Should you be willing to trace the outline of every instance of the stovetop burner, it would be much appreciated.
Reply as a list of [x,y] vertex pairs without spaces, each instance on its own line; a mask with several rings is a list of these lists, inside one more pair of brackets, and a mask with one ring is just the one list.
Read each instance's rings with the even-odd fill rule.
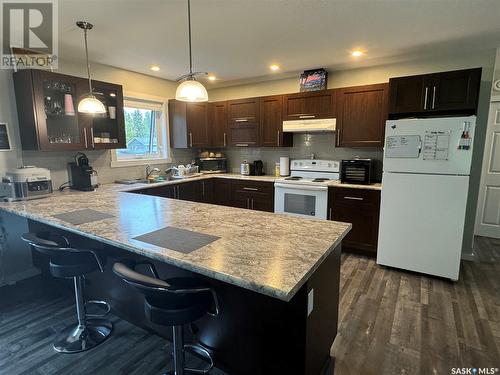
[[323,182],[328,181],[331,179],[327,178],[316,178],[311,181],[313,182]]
[[299,176],[292,176],[290,177],[286,177],[285,180],[295,181],[300,180],[303,178]]

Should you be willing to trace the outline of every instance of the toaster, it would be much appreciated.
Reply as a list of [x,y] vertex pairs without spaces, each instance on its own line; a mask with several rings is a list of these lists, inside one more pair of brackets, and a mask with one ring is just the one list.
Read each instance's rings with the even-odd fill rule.
[[11,201],[27,200],[49,196],[53,191],[50,171],[47,169],[30,166],[24,166],[7,172],[0,184],[0,195],[4,200]]

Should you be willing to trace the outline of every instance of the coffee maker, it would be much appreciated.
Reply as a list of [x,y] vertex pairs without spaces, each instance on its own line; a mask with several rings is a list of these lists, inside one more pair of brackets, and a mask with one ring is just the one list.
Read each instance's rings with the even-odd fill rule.
[[75,190],[86,191],[94,191],[98,185],[97,172],[89,164],[88,157],[83,153],[79,152],[74,157],[75,161],[68,163],[68,173],[70,181],[70,188]]

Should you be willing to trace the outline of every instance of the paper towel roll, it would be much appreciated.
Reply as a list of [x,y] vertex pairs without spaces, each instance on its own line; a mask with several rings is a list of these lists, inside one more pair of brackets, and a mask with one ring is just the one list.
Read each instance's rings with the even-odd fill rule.
[[288,176],[290,173],[290,162],[289,157],[280,157],[280,176]]

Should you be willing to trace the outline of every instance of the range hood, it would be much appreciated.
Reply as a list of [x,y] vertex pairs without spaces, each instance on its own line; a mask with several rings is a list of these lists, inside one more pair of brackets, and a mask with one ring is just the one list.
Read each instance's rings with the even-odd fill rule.
[[306,133],[315,132],[332,132],[336,130],[336,118],[327,118],[325,119],[303,119],[297,120],[283,121],[283,132],[302,132]]

